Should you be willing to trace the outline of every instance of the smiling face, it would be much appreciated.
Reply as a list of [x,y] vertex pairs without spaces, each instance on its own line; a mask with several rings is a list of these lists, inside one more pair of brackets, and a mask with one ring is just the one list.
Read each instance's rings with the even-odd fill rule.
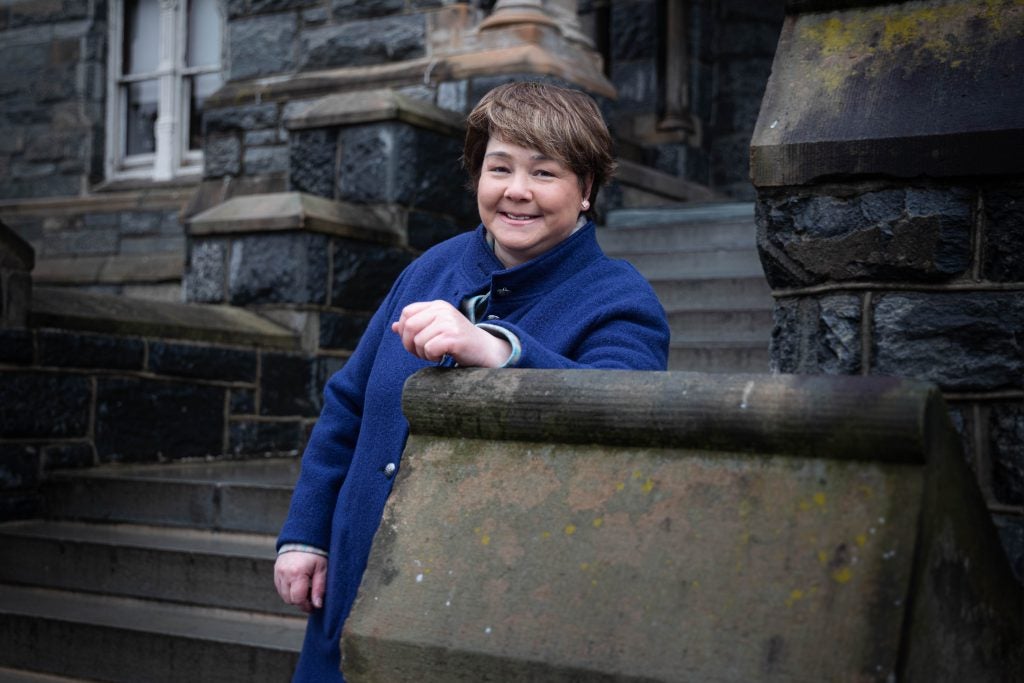
[[[572,234],[579,216],[584,195],[577,176],[563,164],[538,152],[492,136],[487,143],[477,188],[478,208],[482,222],[495,241],[495,253],[506,267],[519,265],[548,251]],[[589,182],[584,190],[589,194]]]

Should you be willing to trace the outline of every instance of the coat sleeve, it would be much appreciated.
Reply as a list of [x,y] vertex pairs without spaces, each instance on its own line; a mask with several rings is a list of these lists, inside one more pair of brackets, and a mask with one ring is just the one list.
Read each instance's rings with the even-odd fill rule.
[[365,392],[377,350],[384,335],[390,333],[390,320],[409,268],[397,279],[390,292],[371,319],[354,352],[342,368],[329,379],[324,390],[324,404],[303,455],[300,474],[292,497],[288,515],[277,541],[277,547],[293,543],[309,545],[326,550],[330,547],[331,525],[339,492],[351,464],[362,421]]
[[519,338],[521,350],[517,368],[576,369],[666,370],[670,336],[665,311],[647,282],[629,265],[626,277],[615,282],[590,287],[591,295],[581,295],[579,289],[571,286],[556,294],[557,301],[549,310],[549,321],[542,327],[557,330],[554,334],[528,330],[515,323],[498,320],[493,323],[509,330]]

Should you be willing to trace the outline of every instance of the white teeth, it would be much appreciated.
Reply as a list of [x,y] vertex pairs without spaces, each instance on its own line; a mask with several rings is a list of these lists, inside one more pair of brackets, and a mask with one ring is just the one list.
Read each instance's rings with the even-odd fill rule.
[[510,218],[516,220],[528,220],[534,217],[530,215],[519,215],[508,213],[505,214]]

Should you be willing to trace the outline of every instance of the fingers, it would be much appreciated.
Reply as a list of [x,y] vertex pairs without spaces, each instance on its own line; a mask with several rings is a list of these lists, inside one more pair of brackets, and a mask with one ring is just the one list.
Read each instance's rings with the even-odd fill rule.
[[399,319],[392,326],[392,330],[400,336],[404,348],[414,355],[427,361],[436,362],[448,353],[456,358],[461,349],[478,331],[469,320],[450,304],[442,301],[412,303],[404,308]]
[[317,554],[300,552],[288,552],[279,556],[275,563],[275,586],[279,595],[285,603],[294,605],[306,613],[322,606],[326,585],[326,574],[327,564],[326,559]]

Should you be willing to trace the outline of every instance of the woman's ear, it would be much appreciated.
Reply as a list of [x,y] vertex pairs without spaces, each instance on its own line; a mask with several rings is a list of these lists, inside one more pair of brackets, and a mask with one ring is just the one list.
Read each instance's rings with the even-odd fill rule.
[[591,175],[586,178],[584,186],[584,191],[582,197],[583,200],[589,201],[593,184],[593,176]]

